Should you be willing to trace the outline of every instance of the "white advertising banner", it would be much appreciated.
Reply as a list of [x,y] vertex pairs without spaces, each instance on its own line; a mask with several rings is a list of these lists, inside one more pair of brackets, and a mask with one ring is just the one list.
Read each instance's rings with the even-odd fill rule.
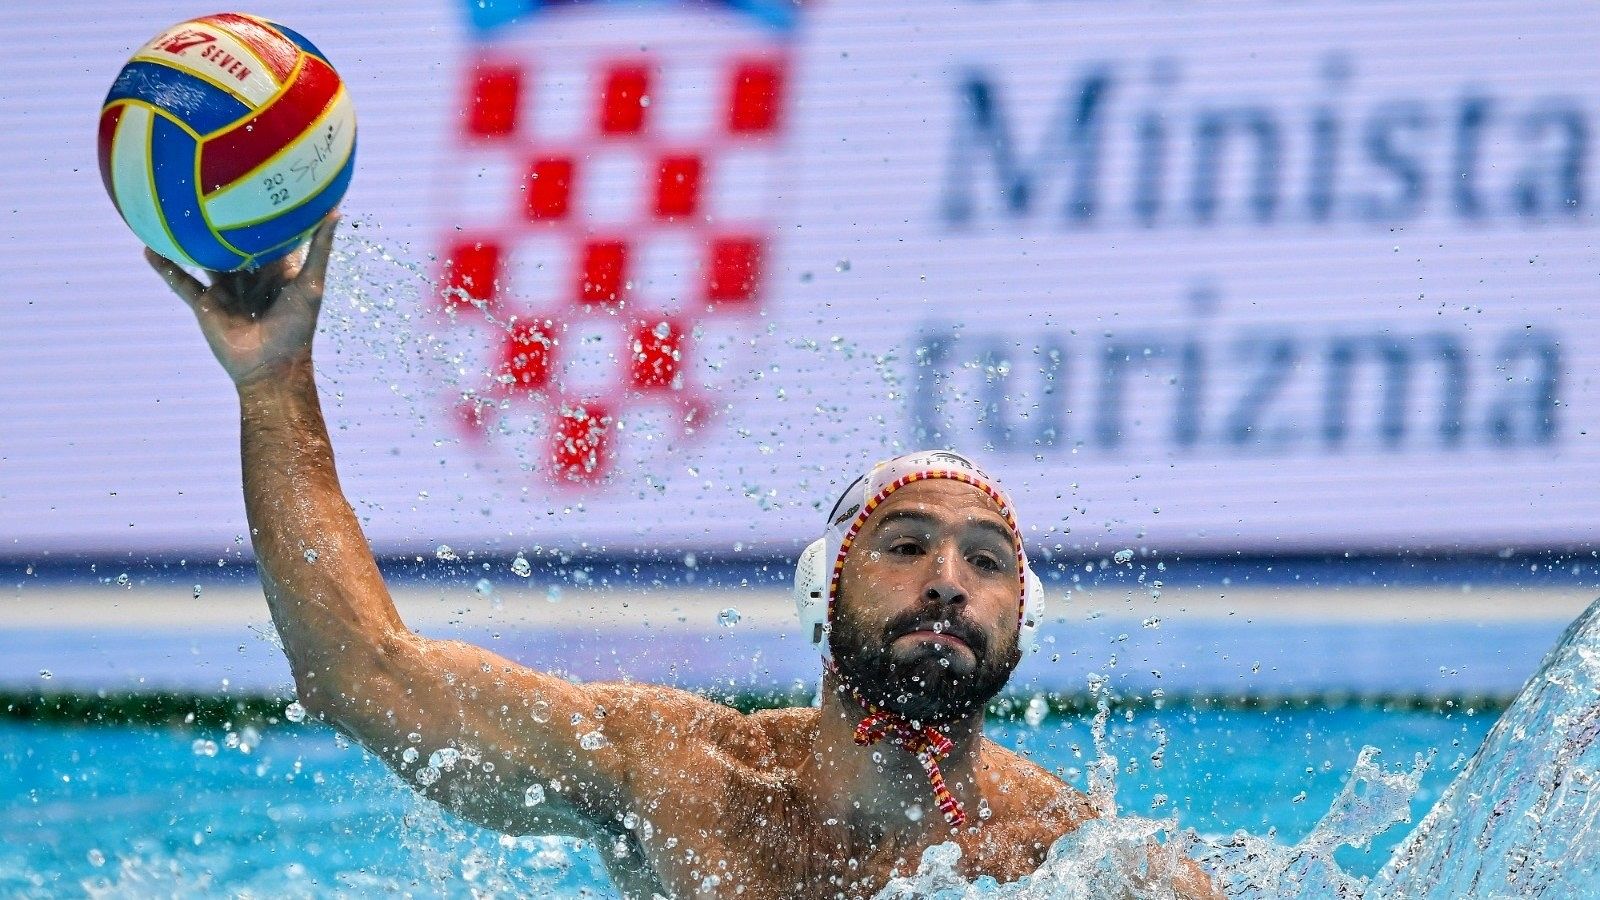
[[[820,530],[820,513],[867,462],[905,449],[941,445],[969,452],[1007,481],[1038,546],[1099,550],[1146,546],[1175,552],[1472,551],[1584,546],[1600,539],[1599,251],[1597,247],[1600,10],[1589,3],[1132,3],[1107,0],[652,3],[412,0],[379,4],[262,3],[256,10],[314,39],[344,75],[358,112],[357,166],[318,349],[324,399],[346,488],[381,552],[419,554],[436,548],[787,551]],[[199,11],[150,1],[69,28],[50,10],[7,9],[0,223],[0,556],[20,560],[47,553],[218,554],[243,534],[233,396],[184,310],[145,268],[95,176],[93,117],[117,67],[151,33]]]

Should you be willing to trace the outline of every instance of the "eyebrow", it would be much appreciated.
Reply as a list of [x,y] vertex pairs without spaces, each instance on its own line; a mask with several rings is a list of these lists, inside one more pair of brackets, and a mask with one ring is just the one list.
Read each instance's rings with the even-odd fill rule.
[[[878,522],[876,530],[880,530],[902,522],[933,526],[940,524],[938,519],[924,512],[909,508],[888,511]],[[967,520],[967,524],[977,529],[990,532],[1008,546],[1015,547],[1013,534],[1009,528],[991,519],[983,518],[972,518]]]

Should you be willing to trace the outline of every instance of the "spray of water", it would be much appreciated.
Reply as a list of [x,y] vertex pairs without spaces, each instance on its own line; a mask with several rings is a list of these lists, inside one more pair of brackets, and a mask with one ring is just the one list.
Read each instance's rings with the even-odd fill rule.
[[[1441,800],[1372,881],[1343,872],[1333,857],[1339,847],[1366,847],[1379,834],[1408,818],[1427,760],[1418,757],[1409,767],[1385,769],[1375,748],[1363,748],[1341,792],[1314,830],[1292,846],[1242,831],[1226,837],[1205,837],[1178,827],[1176,820],[1120,815],[1115,801],[1120,763],[1106,739],[1110,711],[1103,680],[1091,682],[1099,696],[1093,726],[1095,758],[1087,768],[1089,799],[1100,816],[1057,840],[1038,870],[1012,883],[962,877],[959,847],[945,843],[926,850],[915,873],[893,879],[877,898],[1007,898],[1011,900],[1154,900],[1174,897],[1182,859],[1195,859],[1215,878],[1227,897],[1242,900],[1442,900],[1466,897],[1571,898],[1593,896],[1600,874],[1600,667],[1600,601],[1573,624]],[[421,863],[434,887],[482,896],[550,894],[576,866],[594,883],[605,883],[596,848],[563,838],[495,838],[470,831],[394,778],[363,787],[403,795],[402,847]],[[428,279],[419,267],[402,264],[374,241],[346,237],[333,271],[341,273],[329,293],[346,301],[323,320],[337,340],[360,342],[360,354],[406,353],[410,365],[435,371],[453,369],[466,381],[475,380],[466,353],[437,338],[420,338],[399,308],[413,308]],[[80,884],[89,896],[208,892],[229,861],[220,857],[207,864],[204,851],[179,855],[152,847],[107,866],[107,874]],[[292,864],[226,880],[263,895],[296,896],[305,890],[301,875]],[[360,868],[339,874],[340,890],[406,892],[416,887]],[[428,400],[401,392],[414,406]],[[473,389],[457,383],[452,388],[468,396]]]

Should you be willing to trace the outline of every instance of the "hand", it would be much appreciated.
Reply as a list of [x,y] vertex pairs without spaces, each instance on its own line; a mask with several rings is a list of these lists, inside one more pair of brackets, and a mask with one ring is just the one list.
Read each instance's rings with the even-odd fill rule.
[[277,376],[295,363],[308,362],[323,294],[325,276],[338,216],[332,212],[317,227],[303,256],[297,253],[252,271],[207,273],[211,282],[209,287],[176,264],[147,249],[145,259],[194,312],[212,351],[237,386]]

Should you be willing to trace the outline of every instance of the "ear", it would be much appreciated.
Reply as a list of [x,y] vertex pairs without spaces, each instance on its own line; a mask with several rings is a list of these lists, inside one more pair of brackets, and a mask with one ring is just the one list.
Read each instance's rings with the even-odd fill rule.
[[1032,571],[1031,567],[1026,567],[1024,574],[1024,590],[1021,613],[1018,644],[1023,653],[1035,652],[1038,648],[1039,631],[1044,619],[1046,596],[1041,579]]
[[803,638],[820,647],[827,654],[828,599],[827,594],[829,572],[826,558],[826,540],[820,538],[810,544],[801,555],[796,567],[793,595]]

